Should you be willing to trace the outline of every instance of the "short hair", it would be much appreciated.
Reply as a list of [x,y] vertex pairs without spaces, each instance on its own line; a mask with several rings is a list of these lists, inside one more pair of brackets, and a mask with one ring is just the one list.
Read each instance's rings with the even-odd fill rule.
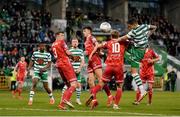
[[128,24],[132,25],[138,23],[137,19],[133,17],[129,19],[127,23]]
[[119,31],[115,30],[112,30],[111,33],[111,37],[116,39],[117,38],[119,37]]
[[60,33],[64,34],[64,32],[63,31],[59,31],[55,33],[55,35],[59,35]]
[[72,37],[71,41],[76,40],[80,41],[79,40],[78,37]]
[[85,30],[83,29],[87,29],[91,32],[92,32],[92,28],[90,26],[86,26],[82,29]]

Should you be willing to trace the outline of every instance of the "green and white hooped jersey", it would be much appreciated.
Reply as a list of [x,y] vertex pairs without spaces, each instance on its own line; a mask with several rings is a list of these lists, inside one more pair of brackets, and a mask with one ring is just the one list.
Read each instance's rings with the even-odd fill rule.
[[150,27],[150,25],[145,24],[141,24],[143,25],[140,25],[136,28],[131,30],[127,35],[127,37],[133,40],[134,42],[134,47],[141,48],[146,48],[148,44],[148,34]]
[[[84,57],[83,50],[78,48],[73,48],[73,47],[69,50],[72,54],[72,56],[80,56],[81,58],[81,60],[85,58]],[[72,62],[72,65],[74,69],[78,69],[80,67],[81,61],[77,61],[79,62]]]
[[[51,54],[49,52],[43,51],[45,52],[36,51],[34,52],[33,53],[33,54],[31,58],[32,61],[34,61],[34,72],[39,73],[40,71],[39,72],[40,69],[45,67],[48,63],[49,62],[51,61]],[[47,71],[43,72],[46,73],[47,73]]]

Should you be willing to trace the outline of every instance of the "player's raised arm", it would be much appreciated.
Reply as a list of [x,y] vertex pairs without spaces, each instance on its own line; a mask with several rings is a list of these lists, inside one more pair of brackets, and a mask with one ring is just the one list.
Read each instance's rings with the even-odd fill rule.
[[90,61],[93,55],[97,50],[98,48],[102,48],[103,47],[103,43],[99,44],[96,44],[96,45],[93,50],[89,56],[89,59]]
[[149,25],[149,30],[148,37],[149,37],[156,31],[157,27],[158,26],[153,25]]
[[117,42],[124,41],[128,40],[129,39],[127,35],[123,35],[125,36],[120,37],[116,40]]

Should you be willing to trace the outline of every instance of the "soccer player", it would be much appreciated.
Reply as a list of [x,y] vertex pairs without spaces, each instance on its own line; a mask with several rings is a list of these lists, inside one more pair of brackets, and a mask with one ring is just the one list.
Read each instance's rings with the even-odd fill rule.
[[[152,87],[154,82],[154,63],[158,61],[159,61],[159,56],[152,50],[154,49],[148,48],[147,48],[143,58],[140,65],[140,77],[144,85],[145,85],[147,81],[148,85],[148,105],[151,105],[152,101],[152,97],[153,93]],[[138,100],[140,96],[140,92],[141,91],[137,90],[136,95],[136,102],[133,103],[135,104],[139,104]]]
[[131,18],[127,23],[128,24],[128,28],[130,31],[124,36],[120,37],[117,41],[121,41],[128,40],[133,41],[133,45],[127,50],[131,55],[131,73],[136,83],[136,84],[140,90],[141,94],[140,98],[137,100],[139,101],[147,95],[147,93],[144,88],[138,72],[139,64],[139,62],[143,59],[145,52],[145,51],[148,46],[148,37],[155,31],[157,27],[153,25],[149,25],[145,24],[139,25],[137,20],[135,18]]
[[22,56],[20,59],[20,60],[16,65],[14,69],[14,71],[16,74],[16,81],[17,87],[14,93],[14,96],[17,91],[18,93],[18,98],[21,99],[22,99],[21,95],[24,82],[26,74],[27,74],[27,64],[25,60],[25,57]]
[[33,103],[33,97],[35,93],[35,89],[37,84],[40,79],[43,83],[44,88],[48,94],[50,99],[49,102],[50,104],[54,104],[55,102],[52,92],[48,86],[48,70],[51,64],[51,55],[50,53],[46,51],[45,45],[42,42],[39,46],[38,50],[34,52],[33,52],[30,63],[29,64],[28,69],[28,73],[29,71],[32,67],[33,65],[34,69],[34,75],[32,79],[32,88],[31,88],[29,100],[28,105],[32,105]]
[[77,80],[76,75],[74,71],[73,67],[70,61],[69,56],[73,55],[72,54],[68,49],[68,48],[65,42],[64,32],[57,32],[56,35],[56,39],[54,43],[53,43],[51,48],[52,48],[53,53],[56,60],[56,67],[58,70],[61,76],[63,81],[64,81],[65,85],[67,85],[68,89],[66,90],[65,91],[58,106],[60,110],[66,110],[65,104],[69,106],[70,108],[74,108],[74,104],[73,106],[70,102],[70,99],[72,95],[72,93],[76,90],[77,84]]
[[[96,54],[93,54],[92,59],[91,61],[88,61],[87,72],[88,70],[88,82],[90,89],[90,93],[92,93],[92,89],[95,85],[95,82],[94,82],[96,78],[94,77],[96,76],[98,80],[99,81],[102,77],[102,70],[101,59],[98,53],[94,53]],[[92,28],[87,26],[83,28],[83,32],[85,39],[85,55],[88,56],[90,55],[96,45],[98,45],[98,43],[95,37],[92,36]],[[113,101],[113,96],[111,94],[109,87],[106,85],[104,85],[103,89],[104,89],[108,97],[107,106],[111,105],[111,104]],[[91,103],[87,101],[86,103],[86,107],[87,106]]]
[[[75,71],[78,83],[77,85],[76,92],[76,102],[78,105],[82,105],[81,100],[80,102],[81,88],[81,70],[84,64],[84,57],[83,50],[78,48],[79,43],[77,38],[73,38],[71,42],[72,46],[70,50],[69,50],[72,54],[72,56],[77,57],[77,60],[72,60],[71,62]],[[65,84],[62,91],[62,95],[66,89],[67,89],[67,87]]]
[[[95,47],[95,48],[90,55],[89,57],[90,61],[93,54],[94,54],[98,47],[99,48],[106,48],[108,51],[107,58],[105,62],[106,63],[106,67],[103,73],[102,79],[100,80],[99,84],[95,86],[92,90],[92,96],[90,96],[90,100],[92,100],[92,103],[91,109],[92,109],[97,105],[92,105],[94,104],[93,102],[97,102],[96,95],[96,94],[104,85],[110,81],[113,75],[116,81],[117,87],[117,91],[115,97],[113,108],[115,109],[119,109],[119,107],[118,107],[122,94],[122,90],[123,76],[124,56],[125,51],[127,44],[126,42],[119,42],[115,41],[117,40],[119,36],[119,32],[117,30],[113,30],[111,33],[111,40],[102,43]],[[93,101],[92,99],[93,97]]]

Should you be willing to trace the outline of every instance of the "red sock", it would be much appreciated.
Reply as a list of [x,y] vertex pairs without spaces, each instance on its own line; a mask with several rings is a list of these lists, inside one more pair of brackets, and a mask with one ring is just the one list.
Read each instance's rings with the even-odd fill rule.
[[63,94],[61,100],[60,105],[64,106],[64,102],[63,101],[67,95],[68,91],[68,89],[66,89]]
[[151,88],[150,90],[149,88],[148,97],[149,100],[148,101],[150,105],[152,101],[152,96],[153,92]]
[[91,87],[90,90],[90,94],[92,94],[92,91],[95,86],[93,87]]
[[94,97],[94,99],[96,99],[96,95],[98,91],[100,91],[102,87],[100,85],[96,85],[93,89],[92,87],[92,93]]
[[141,94],[139,89],[137,89],[136,94],[136,101],[138,101],[140,97],[140,93]]
[[18,89],[19,97],[21,95],[22,89],[20,88]]
[[65,98],[68,102],[69,101],[73,93],[76,89],[76,87],[72,86],[71,87],[67,89],[67,94]]
[[107,84],[105,84],[103,88],[107,95],[108,96],[112,95],[111,94],[110,90]]
[[119,104],[122,94],[122,88],[117,88],[117,89],[115,97],[115,102],[114,102],[117,106]]

